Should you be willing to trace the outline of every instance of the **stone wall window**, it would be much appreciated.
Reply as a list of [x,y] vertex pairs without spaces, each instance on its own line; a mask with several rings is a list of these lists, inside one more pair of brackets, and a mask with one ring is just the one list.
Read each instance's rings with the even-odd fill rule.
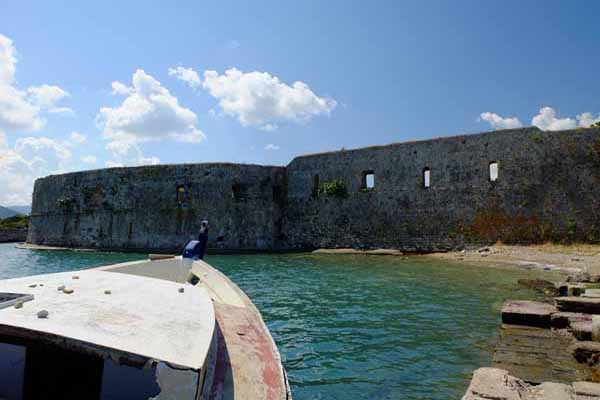
[[312,192],[311,190],[312,197],[318,197],[320,181],[320,178],[318,174],[316,174],[313,176],[312,183]]
[[368,171],[363,171],[362,175],[361,188],[361,189],[366,190],[373,190],[375,187],[375,176],[374,171],[370,170],[366,170]]
[[176,190],[177,202],[180,204],[184,202],[185,198],[185,188],[183,185],[179,185]]
[[429,167],[425,167],[423,170],[422,177],[422,183],[424,188],[429,188],[431,185],[431,171]]
[[497,181],[498,177],[499,170],[498,166],[498,162],[494,162],[496,161],[489,163],[489,179],[492,183],[493,182]]
[[284,197],[284,191],[282,186],[280,185],[274,185],[272,188],[272,193],[273,201],[276,203],[280,203],[283,201]]
[[237,202],[241,201],[245,201],[247,197],[247,190],[246,186],[240,183],[234,183],[232,186],[232,199]]

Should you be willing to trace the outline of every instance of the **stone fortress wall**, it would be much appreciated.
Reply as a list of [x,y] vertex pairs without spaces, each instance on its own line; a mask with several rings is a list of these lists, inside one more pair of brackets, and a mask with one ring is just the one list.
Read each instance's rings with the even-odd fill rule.
[[27,242],[42,245],[120,250],[178,251],[188,240],[196,236],[202,219],[209,219],[211,226],[211,246],[222,249],[259,250],[279,249],[280,245],[285,184],[285,169],[281,167],[267,167],[252,165],[220,164],[192,164],[188,165],[168,165],[107,169],[52,176],[36,180]]
[[26,240],[28,232],[27,228],[22,228],[10,229],[0,228],[0,243],[6,243],[23,242]]
[[[209,248],[224,251],[264,251],[305,250],[323,247],[392,248],[407,251],[439,251],[502,241],[509,243],[534,243],[548,240],[593,242],[600,240],[600,128],[544,133],[535,127],[347,150],[297,157],[286,167],[227,164],[166,165],[98,170],[46,177],[38,180],[35,185],[28,242],[36,244],[121,250],[175,251],[196,234],[201,218],[210,220]],[[345,190],[329,195],[318,188],[337,180]],[[490,164],[497,166],[497,180],[490,179]],[[429,188],[424,183],[424,175],[429,174]]]

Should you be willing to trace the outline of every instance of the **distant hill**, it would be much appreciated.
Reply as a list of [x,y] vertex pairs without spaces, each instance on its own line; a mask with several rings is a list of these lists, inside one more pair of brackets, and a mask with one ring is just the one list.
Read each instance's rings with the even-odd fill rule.
[[20,213],[16,211],[5,207],[0,206],[0,219],[2,219],[12,217],[19,214]]
[[17,212],[24,215],[29,215],[31,212],[31,206],[29,205],[10,205],[6,207]]

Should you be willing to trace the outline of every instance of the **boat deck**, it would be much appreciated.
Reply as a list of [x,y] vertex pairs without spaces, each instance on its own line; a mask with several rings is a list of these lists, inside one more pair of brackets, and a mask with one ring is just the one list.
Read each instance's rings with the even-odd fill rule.
[[[128,300],[121,311],[127,313],[127,307],[139,307],[143,312],[152,315],[159,311],[153,308],[159,298],[161,304],[178,304],[179,300],[197,295],[204,296],[212,302],[214,314],[214,331],[212,346],[218,350],[209,352],[208,358],[202,356],[192,346],[208,348],[204,326],[197,331],[197,335],[181,340],[181,327],[202,319],[201,315],[206,313],[203,307],[195,308],[193,315],[182,315],[172,306],[173,313],[163,310],[159,317],[163,317],[160,329],[169,328],[178,347],[173,353],[178,354],[178,358],[169,358],[173,362],[181,365],[200,366],[200,360],[205,360],[208,371],[203,392],[208,394],[208,399],[229,400],[288,400],[292,398],[287,379],[276,345],[258,310],[249,298],[230,279],[208,264],[202,261],[194,261],[192,265],[183,263],[180,257],[166,258],[162,255],[159,259],[137,261],[60,274],[55,283],[44,287],[65,302],[78,296],[57,292],[56,287],[62,284],[73,288],[80,296],[84,291],[84,286],[89,285],[88,290],[111,290],[111,294],[104,297],[117,300],[122,294]],[[22,278],[17,286],[21,293],[36,293],[36,287],[27,292],[21,289],[40,281],[39,277]],[[26,246],[30,250],[66,250],[61,248]],[[37,324],[52,321],[59,322],[54,314],[49,320],[31,320]],[[192,274],[199,280],[195,286],[188,283]],[[61,323],[72,325],[72,320],[65,316]],[[135,324],[125,328],[124,332],[134,331]],[[129,351],[142,351],[132,343]],[[152,354],[148,356],[167,358],[165,354]],[[145,281],[143,285],[133,283],[141,279]],[[146,289],[155,286],[160,292]],[[126,325],[132,321],[123,320],[119,322]],[[73,275],[79,275],[79,280],[72,280]],[[25,305],[22,309],[31,309],[31,305]],[[184,292],[180,293],[178,289],[184,287]],[[147,330],[143,334],[152,337]],[[48,311],[53,312],[50,303]],[[77,319],[76,315],[70,318]]]
[[[259,312],[250,299],[226,276],[205,262],[201,261],[194,261],[191,271],[199,280],[197,287],[204,288],[213,302],[215,314],[215,328],[217,351],[213,366],[212,380],[209,398],[223,400],[284,400],[292,398],[287,380],[276,345]],[[152,261],[133,262],[99,268],[115,272],[138,275],[180,282],[186,282],[191,274],[189,268],[177,257]]]
[[[142,358],[160,360],[176,366],[198,370],[202,368],[210,348],[213,334],[215,317],[211,299],[204,288],[186,285],[183,293],[179,290],[183,285],[168,281],[133,275],[122,275],[100,270],[84,270],[84,271],[49,274],[0,281],[0,292],[17,293],[33,295],[33,300],[25,302],[20,308],[10,307],[0,310],[0,333],[23,331],[28,337],[46,340],[73,341],[67,346],[76,347],[82,346],[102,356],[111,353],[118,353],[119,357]],[[48,314],[47,318],[39,318],[38,313],[45,310]]]

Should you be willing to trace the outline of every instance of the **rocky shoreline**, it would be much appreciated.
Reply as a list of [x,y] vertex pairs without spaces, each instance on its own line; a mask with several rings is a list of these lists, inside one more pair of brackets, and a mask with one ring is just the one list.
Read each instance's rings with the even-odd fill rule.
[[506,370],[494,368],[481,368],[475,371],[472,381],[462,400],[539,400],[543,399],[552,400],[593,400],[600,399],[600,384],[589,382],[579,381],[568,384],[549,382],[545,382],[538,385],[533,385],[513,376]]
[[508,245],[500,244],[467,250],[428,254],[427,257],[431,257],[454,262],[485,267],[510,266],[519,268],[571,274],[583,271],[593,274],[600,274],[600,245],[584,244],[561,245],[548,243],[541,245]]
[[551,282],[538,279],[518,282],[542,292],[547,296],[541,301],[506,300],[502,308],[502,321],[499,341],[494,351],[492,368],[482,368],[474,372],[472,381],[462,400],[495,399],[557,399],[561,400],[600,399],[600,276],[581,271],[569,276],[565,282]]

